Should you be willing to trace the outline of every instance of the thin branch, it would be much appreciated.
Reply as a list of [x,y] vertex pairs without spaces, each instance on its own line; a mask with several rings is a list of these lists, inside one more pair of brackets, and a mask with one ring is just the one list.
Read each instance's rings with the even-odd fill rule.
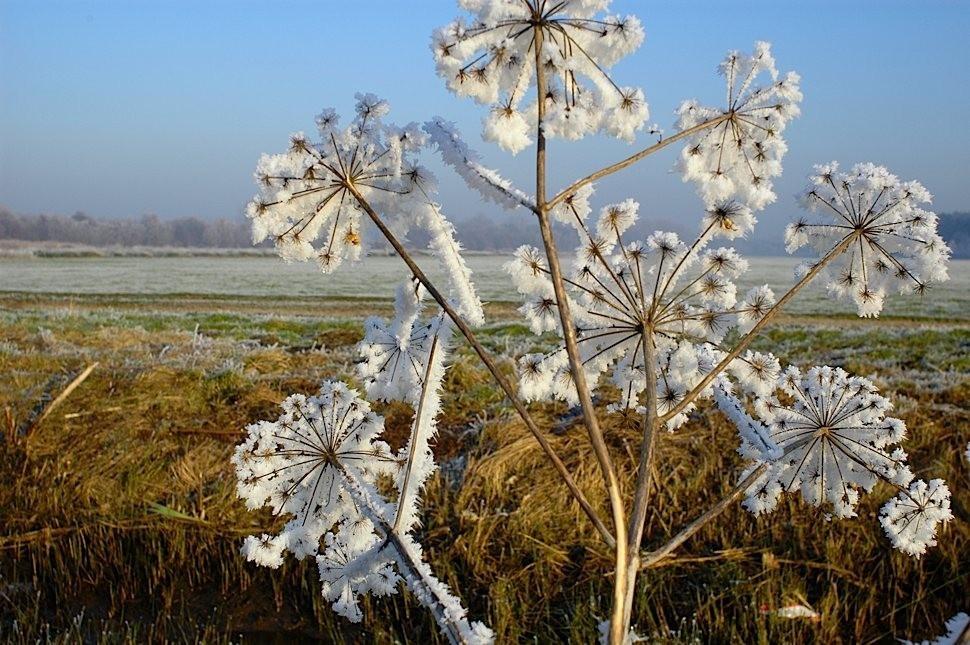
[[643,554],[640,561],[640,568],[645,569],[655,566],[671,554],[682,544],[697,532],[706,524],[719,515],[744,494],[748,487],[764,473],[768,466],[767,464],[762,464],[740,482],[723,498],[711,508],[689,524],[659,549]]
[[438,349],[439,335],[435,333],[429,352],[419,400],[413,423],[413,430],[408,449],[408,457],[403,480],[400,490],[400,496],[397,502],[397,509],[393,524],[392,531],[398,531],[402,520],[410,481],[416,456],[417,443],[428,394],[429,389],[432,385],[431,373]]
[[628,167],[675,142],[708,128],[713,127],[729,119],[730,114],[724,114],[712,119],[708,120],[680,132],[624,159],[576,181],[544,204],[543,208],[548,211],[557,205],[569,195],[584,186]]
[[592,447],[600,467],[609,497],[615,533],[615,560],[616,564],[610,637],[610,643],[618,645],[625,640],[627,626],[621,622],[627,587],[626,578],[627,568],[626,519],[617,475],[596,415],[579,350],[574,322],[571,315],[554,237],[549,218],[549,210],[545,203],[546,195],[546,142],[544,130],[546,83],[545,72],[541,59],[543,32],[542,27],[535,27],[535,52],[537,99],[536,192],[537,216],[549,267],[560,316],[561,325],[570,368]]
[[808,271],[752,328],[738,343],[733,350],[724,357],[694,388],[690,390],[680,402],[660,417],[659,423],[665,423],[688,407],[713,380],[734,360],[745,350],[761,331],[787,303],[827,265],[830,261],[844,252],[858,236],[858,231],[845,238]]
[[96,362],[90,365],[77,376],[71,382],[61,393],[46,406],[38,418],[27,427],[23,434],[25,438],[28,438],[35,428],[39,426],[50,414],[53,410],[69,397],[72,392],[98,367],[99,363]]
[[646,410],[643,421],[641,447],[634,500],[628,531],[628,549],[629,557],[627,578],[630,588],[626,596],[624,611],[624,617],[626,621],[632,620],[632,606],[637,570],[639,566],[639,551],[645,525],[647,506],[649,499],[652,466],[658,426],[657,385],[655,376],[657,369],[657,358],[652,329],[646,327],[642,333],[642,347],[645,375],[645,402]]

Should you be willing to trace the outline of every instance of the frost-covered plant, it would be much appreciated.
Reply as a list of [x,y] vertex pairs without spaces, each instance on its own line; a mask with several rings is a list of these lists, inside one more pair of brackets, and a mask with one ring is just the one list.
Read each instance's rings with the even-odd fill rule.
[[821,254],[847,240],[851,241],[846,252],[831,261],[825,272],[829,291],[836,297],[849,297],[857,304],[859,316],[877,316],[882,309],[887,288],[895,287],[901,293],[913,292],[922,295],[930,284],[948,279],[946,265],[950,250],[937,232],[937,215],[920,207],[930,202],[930,193],[917,181],[901,181],[884,167],[868,163],[855,165],[850,172],[839,172],[837,162],[817,166],[801,201],[809,211],[822,213],[824,221],[813,223],[803,220],[790,224],[786,232],[787,247],[790,252],[808,244]]
[[[757,42],[751,55],[731,51],[718,68],[726,87],[725,106],[711,108],[686,100],[678,110],[674,134],[547,195],[547,140],[603,133],[633,142],[648,116],[643,91],[617,84],[608,73],[613,64],[639,47],[644,31],[638,19],[608,14],[610,0],[459,0],[469,15],[434,32],[431,50],[449,89],[489,105],[483,135],[514,154],[535,143],[536,187],[531,195],[482,162],[451,123],[439,117],[401,128],[383,123],[389,106],[372,95],[358,95],[357,115],[344,130],[331,109],[318,116],[319,140],[293,135],[288,152],[261,158],[256,175],[261,191],[249,208],[255,239],[273,238],[284,260],[315,260],[326,273],[363,256],[365,222],[370,222],[406,265],[392,320],[367,319],[358,376],[370,400],[401,400],[415,409],[410,439],[397,453],[381,440],[383,422],[358,391],[329,380],[316,396],[287,398],[278,421],[253,424],[235,456],[241,498],[288,518],[280,533],[247,538],[242,552],[260,565],[280,566],[285,552],[317,558],[323,593],[339,614],[361,621],[360,595],[390,595],[404,583],[431,612],[451,642],[489,642],[489,628],[469,621],[459,600],[434,576],[416,539],[423,484],[436,468],[431,447],[441,406],[443,374],[457,334],[475,351],[614,556],[610,618],[600,627],[605,641],[633,642],[632,607],[638,571],[665,558],[738,499],[754,514],[769,514],[787,492],[839,519],[853,517],[860,496],[883,482],[898,493],[883,506],[879,520],[895,548],[917,557],[936,542],[939,526],[951,518],[948,487],[940,479],[915,480],[901,445],[907,430],[870,381],[835,368],[783,366],[773,354],[748,348],[800,289],[823,275],[833,295],[852,297],[864,317],[880,313],[889,286],[922,294],[930,283],[945,280],[949,251],[938,234],[927,191],[918,182],[903,182],[880,166],[861,163],[845,174],[834,164],[816,167],[801,204],[822,219],[793,223],[785,234],[790,252],[809,244],[818,254],[779,298],[765,285],[740,294],[735,283],[749,267],[733,248],[713,244],[750,235],[759,210],[776,199],[773,187],[787,149],[783,134],[800,109],[799,75],[778,72],[768,43]],[[485,317],[452,227],[435,201],[434,179],[417,161],[421,150],[432,149],[482,198],[535,215],[543,245],[518,249],[506,267],[524,300],[520,312],[536,334],[552,332],[562,339],[552,352],[519,357],[518,384],[511,383],[474,333]],[[735,426],[744,470],[731,492],[652,552],[642,550],[656,444],[665,432],[690,432],[690,413],[705,398]],[[595,182],[680,142],[678,169],[699,190],[699,232],[690,242],[662,230],[645,237],[631,234],[640,206],[631,199],[602,206],[593,218]],[[609,527],[582,493],[529,411],[527,401],[558,398],[580,408],[591,451],[601,471],[611,519]],[[615,461],[599,422],[603,415],[623,415],[640,424],[642,436],[633,499],[622,496]],[[442,288],[427,277],[408,244],[407,232],[423,228],[446,277]],[[564,268],[552,222],[567,225],[579,237],[575,255]],[[594,407],[593,394],[608,384],[621,392],[607,407]]]

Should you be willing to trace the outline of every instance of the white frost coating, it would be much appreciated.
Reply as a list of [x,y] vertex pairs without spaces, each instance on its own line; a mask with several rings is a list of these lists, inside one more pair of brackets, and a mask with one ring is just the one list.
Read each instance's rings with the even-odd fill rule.
[[851,376],[840,368],[813,367],[805,374],[790,366],[777,381],[785,399],[777,398],[773,395],[755,397],[755,411],[768,427],[772,438],[785,453],[749,491],[748,508],[757,514],[773,510],[782,492],[800,491],[804,500],[815,506],[830,504],[835,516],[842,518],[854,517],[860,489],[870,492],[880,477],[898,486],[906,485],[914,478],[906,462],[906,454],[901,449],[889,450],[905,437],[906,428],[901,420],[885,416],[892,406],[867,379]]
[[[599,637],[598,641],[600,645],[607,645],[609,642],[610,624],[610,620],[603,620],[598,625],[598,631]],[[645,636],[638,635],[632,627],[631,627],[624,639],[623,645],[632,645],[633,643],[648,642],[650,639]]]
[[467,612],[458,598],[453,595],[447,585],[435,577],[430,567],[424,562],[420,546],[407,535],[399,540],[401,548],[395,550],[400,568],[409,587],[418,599],[426,606],[435,608],[434,615],[445,632],[451,637],[449,630],[457,630],[457,638],[452,637],[452,641],[470,645],[487,645],[495,641],[493,632],[481,622],[470,622],[467,617]]
[[507,209],[513,209],[522,206],[531,210],[535,208],[533,198],[516,188],[496,171],[481,165],[479,154],[470,149],[462,139],[455,125],[439,117],[424,124],[424,129],[437,149],[443,161],[454,169],[469,187],[487,199]]
[[383,418],[375,414],[357,392],[339,382],[329,381],[324,383],[317,396],[292,395],[281,404],[282,414],[275,422],[261,422],[247,426],[248,436],[236,449],[232,460],[237,472],[237,493],[251,509],[267,506],[277,515],[292,516],[276,538],[248,538],[244,547],[247,558],[269,566],[277,567],[283,550],[289,551],[301,559],[308,555],[316,555],[321,537],[343,518],[354,516],[353,506],[342,483],[341,469],[352,472],[363,482],[376,482],[379,475],[392,473],[396,462],[387,444],[377,438],[383,430]]
[[500,147],[512,153],[516,154],[530,145],[532,141],[530,134],[531,129],[527,121],[520,112],[507,108],[493,108],[483,120],[484,139],[496,142]]
[[419,208],[415,214],[430,234],[429,249],[444,270],[445,274],[450,277],[452,297],[460,314],[473,326],[483,325],[485,321],[484,310],[471,278],[472,274],[461,253],[462,247],[457,238],[455,228],[441,213],[438,204],[430,203]]
[[923,294],[930,284],[948,280],[947,265],[951,251],[937,232],[937,215],[923,208],[931,202],[931,194],[917,181],[903,182],[884,167],[868,163],[857,164],[848,172],[840,171],[836,162],[817,166],[801,199],[803,207],[820,215],[815,221],[801,219],[789,225],[786,231],[787,250],[793,252],[807,244],[821,257],[850,237],[849,247],[823,270],[828,290],[834,297],[850,299],[857,305],[859,316],[879,316],[887,292]]
[[728,372],[735,377],[745,391],[760,397],[767,397],[775,390],[781,371],[780,363],[776,357],[770,353],[754,352],[748,350],[740,357],[734,360],[728,367]]
[[[906,426],[901,420],[886,416],[892,406],[867,379],[848,375],[840,368],[812,367],[806,374],[791,366],[775,379],[775,386],[767,390],[760,381],[748,390],[760,423],[749,416],[746,405],[732,391],[723,374],[715,384],[715,401],[738,427],[742,439],[739,451],[750,462],[741,479],[765,463],[768,469],[748,489],[744,506],[756,515],[774,511],[783,493],[799,491],[804,500],[815,506],[830,505],[834,516],[841,518],[854,517],[860,491],[871,492],[878,480],[884,480],[900,492],[882,508],[880,521],[896,549],[917,557],[934,544],[937,524],[950,520],[949,491],[942,480],[916,481],[907,463],[908,455],[898,444],[906,437]],[[768,371],[775,371],[777,363],[773,356],[748,353],[744,360],[763,363]],[[730,371],[744,382],[752,377],[743,373],[752,367],[732,364]],[[773,454],[766,458],[760,429],[767,429],[766,443]]]
[[925,640],[917,644],[912,641],[906,640],[899,640],[902,645],[959,645],[964,642],[959,638],[966,634],[970,628],[970,615],[964,612],[960,612],[949,619],[946,623],[946,633],[931,641]]
[[446,585],[434,576],[429,565],[424,561],[421,547],[407,534],[400,534],[392,530],[390,520],[386,508],[375,489],[355,479],[348,471],[344,477],[347,490],[361,512],[377,529],[382,534],[384,549],[370,551],[374,560],[382,564],[391,558],[396,564],[405,583],[419,601],[430,610],[441,630],[450,642],[465,645],[486,645],[494,642],[494,634],[488,627],[479,622],[470,622],[467,617],[467,611]]
[[[636,16],[621,17],[603,13],[609,8],[609,0],[571,0],[534,7],[528,3],[505,0],[484,0],[459,4],[473,16],[470,22],[460,19],[433,32],[432,47],[438,72],[452,92],[491,106],[491,114],[485,119],[484,138],[515,154],[532,141],[523,125],[534,132],[537,107],[533,89],[536,84],[536,38],[539,31],[544,44],[538,53],[546,80],[544,135],[575,140],[597,131],[631,142],[649,116],[648,106],[641,89],[617,85],[606,72],[619,60],[637,49],[644,39],[644,30]],[[523,100],[532,93],[533,100],[523,108]],[[510,123],[508,129],[500,125],[502,119]]]
[[438,435],[437,418],[441,410],[441,393],[445,372],[445,364],[453,330],[451,322],[440,316],[429,322],[429,337],[421,365],[423,370],[414,401],[415,415],[409,441],[398,456],[403,466],[397,473],[398,505],[395,526],[402,532],[411,531],[418,523],[420,493],[426,480],[438,469],[429,443]]
[[410,281],[397,288],[395,300],[395,316],[389,325],[378,317],[370,317],[364,322],[365,335],[357,349],[364,360],[358,365],[358,373],[365,386],[369,396],[378,400],[400,400],[413,403],[414,393],[419,391],[423,373],[422,366],[432,334],[432,324],[416,324],[426,291],[417,281]]
[[304,133],[293,134],[287,153],[262,156],[255,171],[259,192],[246,211],[252,222],[254,242],[272,238],[281,257],[288,262],[314,259],[324,273],[330,273],[347,260],[356,261],[362,257],[366,240],[363,229],[370,218],[351,189],[355,189],[379,215],[390,230],[402,239],[410,228],[422,228],[430,234],[432,251],[448,278],[451,295],[460,311],[473,325],[483,323],[482,307],[474,289],[451,224],[443,216],[433,198],[436,191],[432,174],[416,163],[416,154],[426,145],[428,137],[415,123],[401,128],[382,122],[389,109],[387,103],[371,94],[357,94],[356,117],[347,128],[340,129],[335,111],[326,109],[317,119],[320,140],[312,143]]
[[359,596],[367,594],[382,596],[394,594],[401,579],[393,568],[393,561],[381,553],[385,544],[375,533],[373,524],[365,517],[343,520],[336,532],[326,534],[324,552],[316,557],[322,585],[322,594],[332,605],[335,612],[354,622],[360,622],[363,616],[358,603]]
[[731,383],[726,378],[720,377],[716,380],[713,392],[713,398],[717,406],[737,428],[741,441],[737,452],[744,458],[758,462],[765,461],[772,461],[780,458],[784,453],[774,441],[766,427],[761,423],[751,417],[745,409],[742,402],[734,395]]
[[880,511],[880,522],[894,547],[917,558],[924,554],[927,548],[936,545],[936,533],[938,524],[947,522],[953,518],[950,508],[950,491],[942,479],[933,479],[928,482],[921,480],[912,481],[908,489],[901,489],[899,494],[887,502]]
[[712,119],[726,117],[718,126],[705,129],[690,137],[681,154],[679,165],[684,181],[692,181],[707,204],[737,199],[758,211],[776,199],[771,180],[781,174],[781,161],[788,148],[782,136],[788,123],[799,115],[802,96],[797,73],[790,72],[780,79],[768,43],[758,41],[751,56],[730,51],[718,69],[727,81],[726,108],[702,107],[696,100],[684,101],[678,109],[677,130],[683,131]]
[[375,317],[367,320],[365,338],[358,347],[365,360],[359,367],[360,375],[367,385],[369,395],[385,400],[395,399],[404,401],[413,406],[415,413],[409,441],[396,456],[401,467],[394,473],[399,496],[393,526],[402,533],[412,530],[418,521],[420,492],[426,480],[437,468],[429,445],[437,433],[437,420],[441,406],[441,390],[453,327],[450,321],[439,315],[424,322],[418,321],[424,290],[411,281],[399,287],[395,308],[395,319],[389,324]]
[[[641,328],[648,318],[653,321],[657,361],[657,388],[661,415],[674,408],[720,359],[720,352],[714,346],[739,319],[756,320],[768,310],[763,301],[738,304],[734,279],[747,270],[747,262],[731,248],[703,249],[709,236],[702,235],[688,248],[675,233],[656,232],[644,242],[623,239],[638,218],[639,205],[632,199],[603,207],[594,223],[587,221],[592,188],[582,188],[555,213],[558,219],[575,227],[580,238],[575,265],[568,277],[567,294],[577,327],[577,340],[589,383],[597,383],[602,373],[610,371],[612,383],[621,391],[621,400],[609,409],[619,412],[638,409],[646,385]],[[550,275],[543,252],[523,245],[505,267],[518,291],[526,298],[521,311],[535,333],[560,332],[559,314]],[[573,404],[577,399],[564,349],[560,348],[545,356],[528,355],[521,360],[520,394],[527,400],[557,398]],[[693,403],[666,424],[672,430],[684,423],[694,407]]]
[[550,210],[551,216],[558,221],[576,228],[581,232],[582,227],[591,211],[590,200],[595,190],[594,183],[586,183],[568,194]]
[[[249,437],[237,447],[233,457],[238,479],[237,491],[251,509],[266,505],[275,513],[293,516],[278,535],[248,536],[241,549],[246,558],[260,565],[278,568],[286,550],[298,557],[316,556],[324,597],[332,603],[334,611],[357,623],[363,618],[358,599],[365,593],[380,596],[395,593],[402,578],[419,600],[431,610],[445,635],[455,643],[491,643],[493,633],[481,623],[470,623],[460,601],[434,577],[408,533],[417,523],[419,495],[423,483],[436,467],[428,443],[436,431],[435,419],[440,410],[440,387],[444,373],[445,345],[453,330],[439,316],[427,325],[426,351],[415,356],[424,360],[416,387],[420,394],[405,394],[406,399],[415,402],[419,410],[409,444],[396,457],[379,438],[384,422],[355,391],[336,381],[325,382],[317,396],[293,395],[282,403],[283,413],[276,422],[262,422],[248,426]],[[397,321],[389,326],[401,338],[411,339],[420,310],[420,295],[411,283],[399,292]],[[377,478],[389,475],[398,482],[398,504],[388,503],[377,490]],[[371,386],[388,394],[387,381],[377,378]]]

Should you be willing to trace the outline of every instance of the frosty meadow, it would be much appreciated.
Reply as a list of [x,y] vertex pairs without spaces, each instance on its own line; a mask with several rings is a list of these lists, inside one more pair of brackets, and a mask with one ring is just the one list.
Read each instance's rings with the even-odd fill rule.
[[[361,621],[360,595],[390,595],[406,584],[452,643],[492,642],[491,628],[468,617],[459,597],[431,571],[419,541],[423,484],[437,467],[431,450],[444,391],[442,381],[457,342],[468,342],[512,405],[613,556],[613,597],[602,600],[602,638],[613,645],[638,640],[633,604],[639,571],[668,556],[738,500],[753,514],[771,513],[783,495],[798,496],[837,519],[853,518],[859,498],[882,480],[896,490],[878,517],[891,545],[916,559],[935,543],[939,526],[951,519],[949,490],[941,479],[916,479],[902,447],[907,428],[870,381],[830,366],[784,366],[771,354],[748,348],[804,286],[821,282],[834,298],[851,299],[862,317],[879,316],[888,291],[921,294],[945,278],[949,250],[938,235],[927,189],[868,162],[842,169],[834,162],[815,166],[800,202],[809,214],[787,227],[788,250],[810,246],[816,258],[800,267],[790,289],[779,296],[765,285],[739,294],[735,281],[749,266],[732,248],[717,245],[753,233],[757,212],[776,199],[772,182],[782,171],[785,127],[800,114],[799,76],[778,71],[768,43],[758,42],[750,53],[729,52],[718,68],[726,87],[724,104],[713,108],[685,100],[669,137],[650,125],[644,90],[619,84],[608,73],[615,62],[635,52],[645,37],[639,18],[610,15],[609,0],[459,0],[466,16],[434,32],[431,45],[438,72],[451,90],[486,106],[482,136],[514,155],[535,146],[535,185],[527,193],[481,162],[446,118],[400,127],[386,123],[389,105],[372,94],[359,94],[356,113],[345,128],[331,109],[317,116],[318,140],[297,132],[285,153],[261,157],[256,173],[260,192],[248,209],[256,241],[271,237],[285,260],[314,260],[325,273],[364,257],[362,227],[375,226],[403,262],[393,320],[368,319],[358,365],[363,394],[338,381],[325,382],[316,396],[293,395],[284,401],[279,419],[252,424],[234,456],[239,494],[252,509],[267,506],[290,519],[279,534],[250,536],[242,549],[247,559],[276,568],[287,554],[316,558],[324,596],[349,620]],[[520,356],[517,383],[511,382],[475,334],[485,322],[484,311],[452,227],[436,202],[434,179],[417,157],[431,148],[482,198],[536,218],[544,248],[521,247],[506,267],[523,300],[521,315],[535,334],[556,333],[561,343],[553,352]],[[706,398],[737,427],[737,451],[746,466],[729,494],[648,553],[641,546],[648,509],[659,497],[653,474],[655,447],[669,433],[690,433],[692,411]],[[627,234],[639,215],[636,201],[596,205],[595,182],[620,171],[636,172],[636,165],[672,144],[682,147],[677,169],[698,190],[698,236],[689,242],[661,230],[640,241]],[[532,416],[530,403],[553,398],[579,408],[610,512],[602,518],[547,439],[550,430]],[[546,181],[548,139],[576,140],[596,134],[652,144],[553,193]],[[624,497],[600,419],[611,414],[641,427],[634,495]],[[381,438],[384,422],[367,401],[403,400],[415,410],[409,442],[396,452]],[[432,282],[407,245],[411,228],[429,232],[431,252],[447,279]],[[552,221],[570,226],[578,239],[573,266],[562,266]]]

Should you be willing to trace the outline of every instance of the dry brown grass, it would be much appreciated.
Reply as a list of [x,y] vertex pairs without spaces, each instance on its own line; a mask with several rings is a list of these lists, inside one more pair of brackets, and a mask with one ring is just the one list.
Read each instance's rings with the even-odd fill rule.
[[[26,306],[6,310],[0,328],[0,520],[0,637],[11,641],[62,640],[199,641],[309,637],[346,642],[437,642],[433,624],[406,596],[367,604],[366,633],[333,617],[319,597],[315,569],[310,563],[289,563],[281,571],[258,570],[238,557],[240,536],[273,525],[272,517],[247,512],[234,496],[229,454],[244,424],[273,414],[275,405],[291,391],[311,392],[324,377],[349,377],[360,326],[294,316],[229,320],[224,317],[195,318],[188,312],[140,317],[141,312],[89,303],[66,313]],[[907,446],[917,473],[950,480],[956,517],[933,550],[919,561],[892,552],[874,517],[888,491],[879,489],[859,507],[859,521],[829,522],[804,504],[790,503],[763,520],[735,508],[693,538],[673,559],[645,573],[634,616],[641,632],[669,641],[766,642],[863,642],[935,635],[947,617],[967,607],[970,481],[961,453],[967,441],[967,327],[957,324],[932,332],[901,326],[889,336],[900,346],[887,354],[884,342],[856,349],[856,337],[833,326],[792,326],[775,332],[787,359],[803,361],[809,351],[829,356],[863,373],[878,372],[912,431]],[[449,372],[438,454],[447,466],[430,484],[423,539],[436,569],[497,632],[501,641],[590,641],[609,587],[609,557],[526,431],[510,414],[473,358],[463,353]],[[644,547],[656,546],[728,488],[739,470],[731,430],[716,412],[696,412],[692,430],[662,437],[655,476],[659,493],[648,517]],[[537,406],[536,416],[594,504],[604,505],[597,466],[588,454],[584,431],[561,405]],[[46,389],[53,394],[94,359],[102,366],[27,439],[15,432],[32,416]],[[637,444],[635,425],[613,418],[605,430],[623,472],[631,473]],[[396,445],[405,439],[411,412],[402,406],[386,406],[388,437]],[[776,618],[769,611],[794,601],[807,602],[822,616],[817,622]],[[513,331],[497,331],[485,340],[497,347],[523,343]]]

